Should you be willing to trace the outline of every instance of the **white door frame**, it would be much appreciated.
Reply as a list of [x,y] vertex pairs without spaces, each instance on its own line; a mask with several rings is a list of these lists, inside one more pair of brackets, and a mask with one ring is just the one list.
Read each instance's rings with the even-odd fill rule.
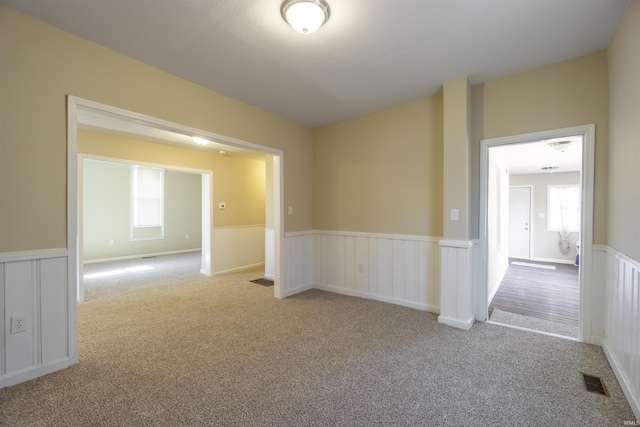
[[487,321],[488,304],[487,300],[488,264],[487,252],[488,234],[488,160],[489,148],[504,145],[529,143],[548,139],[582,135],[583,139],[582,151],[581,196],[582,200],[580,237],[581,241],[580,254],[581,267],[580,276],[580,304],[579,327],[579,341],[593,343],[592,331],[593,315],[592,303],[593,287],[591,270],[593,266],[592,259],[593,233],[593,211],[595,144],[595,124],[581,126],[489,139],[480,141],[480,249],[480,276],[476,282],[475,297],[476,321]]
[[[126,118],[147,122],[158,128],[186,134],[199,135],[226,144],[271,155],[273,159],[274,173],[274,227],[275,231],[274,246],[274,297],[279,298],[284,298],[284,290],[282,285],[284,281],[284,254],[282,240],[284,238],[283,179],[284,172],[283,151],[230,137],[190,127],[70,95],[67,95],[67,242],[69,253],[67,302],[69,307],[68,314],[68,323],[71,355],[77,355],[77,310],[70,308],[75,306],[78,297],[79,271],[81,265],[79,220],[80,210],[78,203],[79,185],[78,179],[79,167],[78,163],[77,114],[79,107],[85,107],[122,116]],[[211,182],[203,179],[203,188],[207,187],[211,192]]]
[[[509,185],[509,191],[513,188],[528,188],[530,192],[529,203],[529,226],[528,224],[529,230],[529,258],[527,259],[531,260],[533,252],[533,207],[534,193],[534,189],[533,185]],[[511,203],[511,197],[508,202]]]

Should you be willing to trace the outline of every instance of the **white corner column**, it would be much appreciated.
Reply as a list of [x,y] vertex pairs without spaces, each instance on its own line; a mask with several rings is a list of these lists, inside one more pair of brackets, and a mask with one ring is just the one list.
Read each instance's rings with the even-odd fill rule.
[[444,172],[443,176],[444,196],[444,238],[439,243],[441,252],[440,315],[437,320],[441,323],[467,330],[471,328],[475,320],[472,279],[474,242],[470,239],[469,212],[470,200],[469,165],[469,151],[471,112],[471,90],[467,77],[444,83]]
[[440,313],[438,322],[466,330],[470,329],[475,319],[473,308],[472,266],[474,241],[441,240],[439,244],[441,253],[441,290]]

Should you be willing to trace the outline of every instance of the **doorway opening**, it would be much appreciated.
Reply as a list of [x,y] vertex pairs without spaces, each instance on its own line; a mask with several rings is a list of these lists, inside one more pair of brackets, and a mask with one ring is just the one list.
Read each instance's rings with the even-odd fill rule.
[[480,248],[482,254],[484,273],[476,289],[476,320],[494,321],[520,328],[587,341],[591,338],[591,289],[590,274],[585,274],[582,267],[590,265],[592,238],[593,210],[593,169],[594,127],[590,125],[481,141],[481,225]]
[[[265,161],[270,190],[268,194],[271,199],[266,202],[271,231],[270,248],[265,247],[265,252],[271,252],[264,258],[272,263],[264,269],[271,272],[274,281],[273,292],[274,297],[284,298],[283,279],[283,254],[282,250],[283,226],[283,151],[178,124],[69,95],[67,100],[68,178],[68,212],[67,235],[69,252],[68,281],[70,301],[76,300],[80,296],[83,260],[81,241],[81,211],[79,203],[81,165],[78,158],[78,128],[83,112],[95,113],[99,120],[116,121],[123,126],[141,126],[147,128],[151,134],[146,136],[158,143],[176,146],[193,148],[192,136],[200,136],[210,141],[210,145],[200,150],[214,150],[221,155],[225,153],[244,155],[259,154]],[[216,249],[219,253],[224,249],[218,248],[214,242],[212,180],[210,171],[199,171],[202,175],[202,251],[201,272],[206,275],[216,275]],[[68,310],[68,320],[72,354],[77,354],[77,310]],[[173,140],[165,138],[168,133],[176,136]],[[114,132],[120,131],[115,127]]]
[[[78,203],[79,219],[78,234],[79,250],[78,303],[93,299],[98,295],[112,293],[118,289],[128,288],[131,281],[153,276],[163,271],[186,271],[211,276],[211,234],[208,226],[211,222],[211,210],[206,208],[211,204],[211,173],[207,171],[154,163],[144,163],[126,159],[105,157],[82,153],[78,155]],[[156,196],[158,200],[148,200],[149,195],[143,194],[142,207],[135,210],[134,194],[145,190],[145,183],[152,190],[150,196]],[[155,182],[140,183],[135,180],[135,172],[141,169],[150,171]],[[135,227],[134,215],[146,214],[153,223]],[[84,132],[80,137],[81,141],[89,135],[99,135],[109,142],[113,135],[99,133]],[[184,265],[179,265],[178,260],[184,260]]]

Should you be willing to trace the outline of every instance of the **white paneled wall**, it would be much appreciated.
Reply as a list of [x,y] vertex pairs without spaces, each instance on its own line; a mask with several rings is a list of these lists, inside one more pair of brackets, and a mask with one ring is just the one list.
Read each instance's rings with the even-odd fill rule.
[[439,279],[439,251],[437,238],[403,235],[393,235],[324,231],[314,231],[313,243],[314,272],[313,279],[314,288],[355,296],[379,300],[437,313],[440,306]]
[[441,240],[439,244],[441,248],[441,280],[439,284],[442,294],[440,315],[437,321],[441,323],[467,330],[471,328],[475,320],[474,305],[474,281],[472,275],[474,271],[473,263],[478,257],[474,253],[477,249],[473,241],[463,241]]
[[[10,386],[63,368],[75,363],[77,357],[74,326],[69,323],[69,301],[75,301],[75,295],[68,295],[68,262],[66,249],[55,250],[24,253],[0,254],[0,294],[2,298],[0,324],[2,328],[2,338],[0,342],[0,387]],[[22,317],[26,319],[24,331],[16,333],[11,333],[12,318]]]
[[284,245],[284,270],[283,293],[285,297],[313,288],[313,273],[314,269],[313,260],[313,231],[305,231],[303,232],[294,232],[285,234]]
[[275,230],[272,228],[265,228],[265,270],[264,277],[271,280],[275,280]]
[[605,338],[603,344],[603,348],[636,415],[640,420],[640,263],[627,257],[611,248],[606,248],[607,256],[607,264],[605,282]]

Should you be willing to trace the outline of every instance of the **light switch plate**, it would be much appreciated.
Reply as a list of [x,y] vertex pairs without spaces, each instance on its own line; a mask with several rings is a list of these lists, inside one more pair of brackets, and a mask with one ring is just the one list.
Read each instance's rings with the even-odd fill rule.
[[457,209],[451,209],[450,218],[451,216],[451,221],[458,221],[459,219],[459,210]]

